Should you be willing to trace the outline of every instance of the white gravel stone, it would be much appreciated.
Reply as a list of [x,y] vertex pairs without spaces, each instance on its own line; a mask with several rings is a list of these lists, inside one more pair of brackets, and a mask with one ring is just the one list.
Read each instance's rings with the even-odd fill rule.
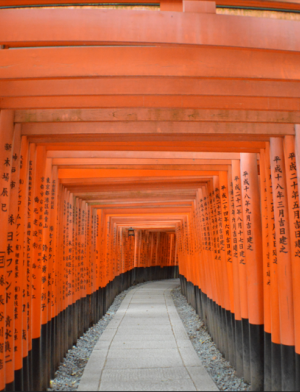
[[[220,390],[227,391],[249,391],[251,387],[235,375],[235,371],[224,358],[213,342],[206,328],[201,320],[192,307],[187,303],[186,298],[180,293],[180,288],[177,288],[171,293],[178,312],[182,320],[188,335],[202,363]],[[117,297],[105,316],[96,324],[87,331],[82,337],[78,339],[76,346],[69,350],[64,360],[56,373],[55,379],[51,381],[51,387],[47,391],[77,391],[80,382],[85,368],[92,352],[100,337],[106,329],[120,307],[127,293],[133,289],[143,284],[132,287],[122,293]],[[188,341],[183,342],[182,348],[189,347],[187,345]],[[147,344],[153,344],[156,342],[147,342]]]
[[49,391],[77,391],[81,379],[90,356],[101,335],[103,334],[111,320],[113,319],[117,311],[121,305],[128,292],[138,287],[143,284],[138,284],[140,285],[133,286],[116,297],[113,303],[106,314],[101,320],[87,331],[83,336],[78,339],[76,346],[69,350],[55,375],[55,379],[51,381]]
[[192,343],[197,354],[205,368],[221,391],[250,391],[250,386],[242,379],[237,377],[235,370],[228,361],[226,361],[216,346],[202,321],[195,311],[187,302],[186,298],[181,293],[180,287],[173,290],[171,294],[178,312],[181,318],[187,333]]

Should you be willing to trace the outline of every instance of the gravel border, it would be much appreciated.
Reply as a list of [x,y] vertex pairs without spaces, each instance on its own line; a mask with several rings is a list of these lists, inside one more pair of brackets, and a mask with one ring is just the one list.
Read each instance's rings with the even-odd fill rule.
[[173,290],[171,294],[178,312],[185,327],[187,333],[201,361],[213,380],[221,391],[250,391],[250,386],[242,379],[237,377],[235,370],[228,361],[226,361],[216,346],[202,321],[195,311],[187,302],[186,298],[181,293],[180,287]]
[[98,323],[94,325],[81,337],[77,341],[76,346],[69,350],[66,355],[55,374],[55,378],[50,383],[50,387],[46,391],[77,391],[79,385],[86,366],[96,344],[110,322],[114,317],[127,293],[132,290],[148,282],[135,285],[124,291],[116,297],[113,303],[107,312]]
[[[234,368],[224,358],[217,348],[203,323],[192,307],[188,304],[186,299],[181,293],[180,286],[171,292],[176,307],[186,329],[186,331],[202,363],[220,390],[229,391],[250,391],[250,386],[243,381],[243,379],[236,377]],[[66,355],[55,375],[55,379],[50,382],[49,392],[60,391],[77,391],[79,385],[86,366],[90,356],[97,342],[114,316],[128,292],[147,283],[146,282],[131,287],[117,296],[105,316],[96,324],[92,327],[81,337],[77,341],[76,346],[69,350]]]

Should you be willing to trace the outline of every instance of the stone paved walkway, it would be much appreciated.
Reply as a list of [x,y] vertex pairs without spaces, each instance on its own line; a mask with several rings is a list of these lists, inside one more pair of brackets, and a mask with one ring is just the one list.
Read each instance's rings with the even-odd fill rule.
[[129,292],[122,303],[118,311],[99,340],[91,356],[86,368],[79,387],[80,391],[197,391],[217,391],[218,389],[202,365],[187,335],[184,327],[175,307],[170,291],[179,285],[179,280],[167,280],[159,282],[151,282]]

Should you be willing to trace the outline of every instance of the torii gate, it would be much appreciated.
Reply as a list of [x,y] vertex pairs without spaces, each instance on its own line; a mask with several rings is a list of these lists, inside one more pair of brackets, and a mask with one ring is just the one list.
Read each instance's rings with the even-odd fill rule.
[[[162,1],[152,6],[143,0],[136,1],[143,9],[106,9],[93,0],[0,0],[0,319],[0,390],[45,390],[64,353],[90,325],[102,317],[116,294],[137,280],[175,277],[179,270],[183,290],[207,324],[216,344],[254,390],[300,390],[300,217],[298,186],[299,173],[300,89],[300,33],[299,0],[281,1],[226,0],[212,1]],[[135,228],[135,238],[128,235],[129,227]]]

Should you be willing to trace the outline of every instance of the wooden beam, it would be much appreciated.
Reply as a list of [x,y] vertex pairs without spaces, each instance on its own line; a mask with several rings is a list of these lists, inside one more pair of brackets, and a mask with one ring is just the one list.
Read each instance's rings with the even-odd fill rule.
[[6,98],[0,98],[0,107],[6,109],[52,109],[63,108],[67,109],[71,108],[75,109],[104,108],[135,108],[139,106],[145,108],[157,108],[200,109],[228,110],[265,111],[290,111],[292,112],[299,111],[300,105],[300,98],[278,98],[256,97],[191,96],[143,96],[139,95],[125,96],[118,96],[77,96],[43,97],[28,97]]
[[292,23],[288,20],[261,18],[248,18],[236,16],[186,12],[156,12],[129,10],[73,9],[52,9],[4,9],[0,10],[0,44],[10,47],[53,46],[78,46],[111,44],[120,45],[160,45],[164,44],[173,45],[196,45],[237,47],[289,51],[300,51],[300,28],[299,23]]
[[135,165],[127,165],[123,164],[115,165],[104,164],[100,165],[95,164],[85,165],[60,165],[58,169],[67,170],[71,169],[80,170],[112,170],[116,171],[123,170],[158,170],[163,171],[167,170],[186,171],[198,171],[202,170],[207,171],[228,171],[229,164],[219,164],[191,165],[173,165],[175,164],[165,165],[161,164],[159,165],[155,164],[147,165],[142,165],[137,162]]
[[15,50],[0,50],[0,79],[56,78],[114,76],[147,76],[236,78],[280,80],[284,79],[300,81],[300,70],[298,66],[300,59],[300,54],[292,52],[281,52],[280,57],[276,51],[259,51],[247,49],[236,49],[200,46],[200,47],[79,47]]
[[170,122],[153,121],[149,122],[143,121],[138,122],[134,121],[128,121],[126,122],[99,122],[77,123],[50,123],[44,124],[36,123],[24,123],[22,126],[22,135],[30,136],[37,135],[45,135],[52,139],[52,135],[112,134],[204,134],[219,134],[260,135],[268,135],[272,136],[279,135],[294,135],[294,124],[262,123],[256,123],[210,122]]
[[[72,6],[76,5],[81,6],[84,4],[91,5],[91,4],[98,5],[102,3],[101,1],[97,0],[0,0],[0,6],[10,7],[13,6],[19,6],[23,7],[30,6],[37,6],[46,7],[55,5],[58,6],[62,6],[66,7],[68,5]],[[125,7],[127,3],[132,4],[132,1],[126,0],[118,0],[118,3],[122,3]],[[149,2],[145,0],[136,0],[135,3],[140,4],[149,4]],[[105,0],[105,4],[111,3],[115,4],[115,0]],[[159,5],[159,2],[154,4]]]
[[165,170],[161,171],[162,170],[125,170],[121,169],[117,170],[107,169],[104,170],[100,169],[58,169],[58,178],[61,179],[71,178],[75,179],[79,179],[111,177],[121,177],[125,176],[136,177],[150,177],[171,176],[176,175],[177,177],[184,176],[211,176],[216,175],[216,172],[211,170],[209,171],[186,170],[182,171]]
[[110,193],[99,195],[95,198],[92,197],[88,194],[83,194],[83,193],[75,195],[86,201],[97,202],[101,200],[106,202],[110,200],[138,200],[142,201],[151,200],[155,201],[156,200],[162,201],[171,200],[184,200],[193,201],[196,196],[196,192],[188,194],[182,194],[176,195],[169,193],[170,194],[165,194],[154,192],[151,194],[146,194],[142,193],[140,194],[132,192],[128,192],[127,194],[118,194]]
[[[103,206],[103,208],[106,206],[110,208],[111,207],[122,207],[126,208],[132,206],[145,206],[145,207],[149,206],[153,206],[153,207],[162,205],[159,203],[161,202],[153,201],[147,201],[139,202],[127,200],[121,201],[113,201],[109,203],[105,204],[104,202],[99,202],[99,206]],[[170,201],[166,204],[168,205],[181,206],[192,206],[193,202],[179,201]],[[89,204],[92,205],[92,203]]]
[[100,158],[56,158],[52,160],[52,164],[56,166],[67,166],[102,165],[142,165],[162,165],[166,166],[175,165],[180,165],[185,167],[197,165],[226,165],[231,164],[231,160],[217,159],[212,160],[204,159],[150,159],[130,159]]
[[121,151],[145,151],[194,152],[209,152],[213,153],[220,152],[232,153],[253,152],[260,152],[260,149],[265,148],[265,142],[249,141],[224,140],[220,141],[195,141],[197,140],[187,141],[181,140],[180,142],[164,141],[160,140],[154,141],[137,141],[103,142],[99,142],[91,140],[88,142],[71,142],[66,139],[68,143],[61,141],[62,142],[48,143],[40,142],[39,145],[44,146],[47,151],[70,151],[74,150],[79,151],[95,151],[99,150],[114,151],[118,150]]
[[134,191],[138,192],[145,191],[160,191],[165,189],[167,184],[169,190],[173,192],[181,191],[183,189],[191,191],[197,191],[201,185],[205,185],[205,182],[203,181],[196,185],[181,185],[183,184],[174,185],[167,183],[164,184],[164,186],[160,185],[156,186],[152,185],[148,187],[146,185],[136,186],[125,185],[121,186],[109,186],[103,187],[96,185],[98,184],[92,185],[82,185],[78,180],[78,185],[71,185],[65,184],[69,191],[77,195],[82,194],[88,194],[96,199],[98,195],[100,195],[104,192],[130,192]]
[[[143,122],[147,121],[154,122],[217,122],[266,123],[286,123],[288,124],[300,122],[300,115],[299,111],[293,112],[274,111],[230,110],[219,110],[177,109],[133,108],[129,109],[116,108],[112,109],[61,109],[51,110],[47,109],[43,110],[17,110],[15,113],[15,122],[28,124],[37,123],[71,123],[73,127],[75,122],[90,122],[94,123],[101,122],[112,122],[112,123],[128,121]],[[298,86],[298,94],[300,99],[300,82]],[[0,84],[0,95],[1,93],[1,82]],[[165,80],[164,78],[161,83]]]
[[89,205],[93,206],[95,208],[99,208],[107,210],[111,210],[112,211],[121,209],[127,212],[134,209],[135,208],[141,208],[141,206],[144,210],[148,210],[151,209],[155,210],[158,208],[188,208],[188,209],[192,207],[192,202],[188,203],[184,201],[175,203],[173,202],[164,204],[160,203],[154,202],[154,205],[151,201],[147,203],[149,204],[144,204],[142,205],[137,203],[133,203],[133,205],[122,205],[120,202],[119,205],[114,205],[91,203],[89,201]]
[[[85,96],[114,95],[201,95],[209,96],[211,95],[224,96],[283,97],[300,98],[300,82],[282,81],[227,80],[223,79],[199,78],[169,77],[164,79],[150,76],[145,78],[129,77],[118,77],[117,84],[115,78],[107,77],[76,78],[71,80],[64,79],[48,80],[0,80],[0,97],[28,97],[61,96],[74,96],[81,95]],[[48,122],[57,121],[68,121],[65,115],[71,112],[71,117],[70,121],[81,116],[87,116],[81,120],[92,121],[99,121],[98,117],[87,117],[94,111],[70,111],[62,112],[55,111]],[[48,121],[43,119],[39,119],[39,116],[50,116],[51,112],[46,112],[32,111],[30,115],[25,117],[25,121]],[[121,114],[122,110],[116,113]]]
[[104,184],[99,182],[94,184],[90,183],[83,184],[78,180],[70,183],[66,180],[62,180],[67,187],[70,192],[78,194],[79,193],[87,193],[95,195],[95,197],[103,192],[110,191],[108,192],[131,191],[144,191],[151,190],[155,191],[160,190],[164,190],[168,183],[168,189],[176,191],[183,189],[196,190],[203,185],[205,185],[207,181],[203,180],[199,180],[195,182],[184,182],[177,180],[176,182],[166,181],[163,182],[134,183],[132,181],[125,183],[112,183]]
[[49,159],[50,158],[59,159],[59,158],[78,159],[76,158],[85,159],[89,159],[95,158],[99,159],[103,158],[108,159],[177,159],[184,160],[188,159],[197,160],[215,160],[222,159],[227,160],[240,159],[240,153],[225,153],[185,152],[179,152],[157,151],[119,151],[66,151],[48,151],[47,155]]
[[[265,8],[291,10],[299,10],[299,0],[273,0],[267,1],[263,0],[217,0],[216,5],[231,6],[248,7]],[[48,5],[64,5],[68,4],[72,5],[77,4],[101,4],[100,0],[0,0],[0,6],[18,6],[39,5],[44,7]],[[125,4],[132,4],[131,0],[119,0],[118,3]],[[149,2],[145,0],[136,0],[135,3],[140,4],[149,4]],[[115,4],[115,0],[105,0],[103,4]],[[158,5],[160,3],[154,3]]]
[[[127,177],[123,176],[122,178],[111,178],[113,177],[105,178],[99,178],[95,179],[91,178],[84,179],[86,185],[94,185],[95,180],[97,181],[97,185],[102,186],[117,185],[130,184],[131,186],[136,185],[144,184],[150,187],[156,184],[164,184],[168,181],[168,184],[176,184],[180,183],[189,184],[193,183],[197,185],[198,183],[202,184],[203,180],[199,180],[198,176],[173,177],[165,177],[167,176],[159,177]],[[73,185],[77,185],[79,179],[67,179],[69,186]],[[64,185],[66,185],[66,180],[62,179],[59,181]]]
[[[124,213],[130,215],[131,213],[134,214],[149,214],[153,215],[154,213],[157,214],[168,214],[172,213],[181,214],[188,213],[191,209],[192,208],[179,207],[173,208],[175,207],[171,207],[167,208],[158,208],[151,212],[147,209],[142,208],[138,208],[129,210],[117,209],[116,210],[112,209],[105,209],[104,212],[109,215],[110,214],[120,214]],[[151,225],[152,224],[147,222],[146,225]]]

